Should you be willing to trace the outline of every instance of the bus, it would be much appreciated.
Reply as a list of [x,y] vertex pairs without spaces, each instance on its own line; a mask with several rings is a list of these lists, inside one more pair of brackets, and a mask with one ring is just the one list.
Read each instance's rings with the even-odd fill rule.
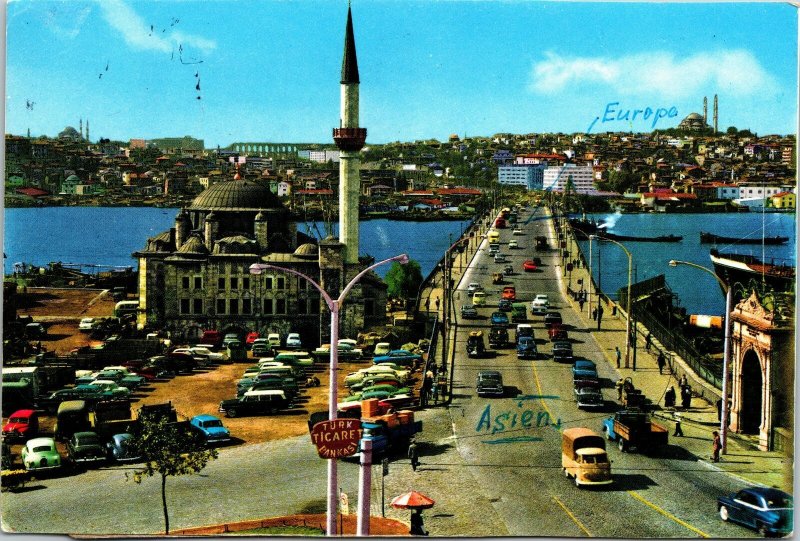
[[130,314],[136,316],[139,309],[139,301],[120,301],[115,305],[114,312],[114,317],[120,318]]

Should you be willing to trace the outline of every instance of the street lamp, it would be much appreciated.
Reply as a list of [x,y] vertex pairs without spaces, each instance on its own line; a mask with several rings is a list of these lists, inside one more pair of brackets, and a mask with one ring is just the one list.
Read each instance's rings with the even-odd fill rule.
[[[329,372],[330,376],[329,389],[329,420],[335,420],[337,416],[338,388],[338,350],[339,316],[340,310],[348,294],[366,273],[378,267],[391,262],[398,262],[404,265],[409,261],[407,254],[401,254],[374,264],[364,269],[347,284],[337,299],[333,299],[315,280],[308,276],[292,269],[269,264],[255,263],[249,267],[250,274],[259,275],[265,270],[271,269],[296,275],[304,279],[317,289],[325,301],[331,313],[330,363]],[[327,536],[336,536],[336,523],[338,498],[337,491],[337,459],[329,459],[328,466],[327,523]]]
[[595,238],[601,241],[606,241],[617,245],[624,251],[628,258],[628,274],[627,297],[627,302],[626,341],[625,364],[625,368],[629,368],[629,360],[631,345],[631,291],[632,269],[632,255],[626,247],[618,241],[608,238],[590,235],[590,239]]
[[676,267],[679,265],[687,265],[704,271],[712,275],[719,283],[725,292],[726,297],[724,341],[723,362],[722,401],[720,424],[720,436],[721,450],[722,454],[727,454],[727,449],[728,407],[728,368],[730,352],[731,338],[730,314],[732,310],[732,287],[719,277],[715,272],[708,268],[691,262],[676,260],[669,260],[669,266]]
[[[445,368],[448,354],[449,326],[451,324],[452,310],[452,300],[451,283],[452,265],[450,259],[450,253],[455,247],[463,243],[471,241],[471,236],[465,238],[461,238],[451,244],[445,252],[445,256],[444,260],[445,266],[443,278],[444,309],[443,314],[443,324],[446,324],[443,340],[443,357],[442,364]],[[452,234],[449,239],[452,241]]]

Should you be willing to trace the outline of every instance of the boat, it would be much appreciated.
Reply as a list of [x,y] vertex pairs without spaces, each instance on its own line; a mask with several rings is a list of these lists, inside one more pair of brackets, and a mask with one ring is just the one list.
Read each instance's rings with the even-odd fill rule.
[[709,253],[716,274],[727,284],[731,285],[737,282],[746,285],[753,281],[764,283],[779,292],[792,291],[794,287],[795,275],[795,266],[781,262],[774,262],[768,263],[750,254],[724,253],[712,248]]
[[620,235],[609,232],[605,229],[606,222],[596,222],[583,219],[570,219],[569,222],[571,227],[588,235],[593,235],[599,238],[620,241],[643,242],[679,242],[684,238],[673,234],[653,237],[645,237],[624,235]]
[[789,237],[778,236],[759,238],[747,238],[727,237],[700,231],[700,243],[729,244],[755,244],[776,245],[784,244],[789,241]]

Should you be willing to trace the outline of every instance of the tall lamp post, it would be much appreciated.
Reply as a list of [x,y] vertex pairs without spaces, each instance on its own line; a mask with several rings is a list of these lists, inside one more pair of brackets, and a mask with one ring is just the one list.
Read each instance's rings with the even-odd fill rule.
[[590,239],[595,238],[599,241],[603,241],[610,242],[619,246],[624,251],[628,258],[628,274],[627,297],[626,339],[625,368],[629,368],[629,361],[631,345],[631,292],[632,270],[632,256],[628,249],[624,245],[617,241],[612,239],[591,235],[590,234]]
[[[407,254],[401,254],[374,264],[361,271],[346,285],[337,299],[333,299],[315,280],[304,274],[289,268],[269,264],[255,263],[249,267],[250,274],[259,275],[265,270],[271,269],[296,275],[304,279],[317,289],[325,301],[331,313],[330,363],[329,370],[329,420],[337,419],[338,385],[338,351],[339,317],[341,308],[348,294],[366,273],[378,267],[391,262],[398,262],[402,264],[407,264],[409,260]],[[327,536],[335,536],[337,529],[336,524],[338,496],[337,459],[328,459],[327,530]]]
[[[445,252],[445,259],[444,257],[445,266],[443,278],[444,282],[443,294],[445,295],[444,301],[443,324],[446,324],[443,342],[443,357],[442,361],[443,367],[446,365],[449,343],[449,327],[451,323],[452,311],[452,298],[451,283],[452,265],[450,259],[450,254],[453,249],[461,244],[472,240],[472,235],[465,238],[461,238],[451,244]],[[453,239],[451,234],[450,240]]]
[[681,265],[690,266],[704,271],[712,275],[718,282],[726,293],[726,304],[724,322],[725,327],[724,334],[723,365],[722,398],[722,403],[720,421],[720,436],[721,450],[722,454],[727,454],[727,442],[728,420],[729,409],[728,406],[728,382],[729,362],[731,339],[731,333],[730,316],[732,309],[732,287],[726,283],[712,270],[703,266],[690,262],[678,260],[669,260],[669,266],[674,267]]

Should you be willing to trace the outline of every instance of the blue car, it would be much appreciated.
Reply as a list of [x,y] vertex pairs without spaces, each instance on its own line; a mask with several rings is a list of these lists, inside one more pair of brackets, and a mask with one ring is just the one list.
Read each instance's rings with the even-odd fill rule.
[[212,415],[202,414],[194,417],[190,420],[190,424],[203,438],[206,444],[216,444],[230,441],[230,433],[228,429],[224,427],[222,421],[218,418]]
[[572,368],[573,376],[573,380],[598,379],[598,375],[595,363],[589,360],[584,359],[576,360]]
[[500,311],[492,312],[491,319],[491,325],[508,325],[509,321],[508,317],[506,313]]
[[419,363],[422,359],[422,355],[415,354],[407,350],[399,349],[390,351],[388,354],[374,357],[373,360],[374,364],[389,363],[393,363],[404,366],[407,366]]
[[735,494],[718,497],[717,506],[720,517],[723,521],[733,521],[754,529],[763,535],[774,535],[783,536],[793,533],[793,499],[791,495],[777,489],[757,487],[742,489]]

